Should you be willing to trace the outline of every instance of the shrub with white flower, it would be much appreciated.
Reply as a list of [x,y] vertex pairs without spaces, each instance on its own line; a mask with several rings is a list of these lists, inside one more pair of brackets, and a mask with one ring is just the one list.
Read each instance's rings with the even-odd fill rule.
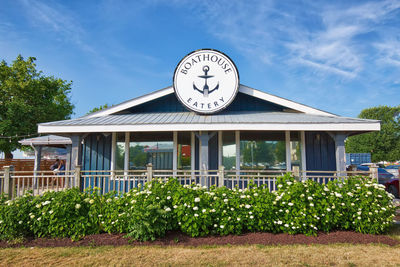
[[341,229],[376,234],[383,233],[391,224],[395,209],[391,195],[386,193],[382,185],[377,185],[365,178],[353,177],[345,181],[331,181],[325,185],[312,180],[297,182],[292,176],[278,177],[276,191],[270,193],[267,185],[256,185],[250,182],[248,188],[231,190],[224,187],[212,187],[208,190],[198,185],[181,185],[179,181],[171,178],[164,182],[155,179],[142,187],[136,188],[123,195],[118,195],[114,192],[98,195],[99,189],[91,189],[84,192],[74,189],[57,192],[47,192],[40,196],[25,195],[12,201],[0,198],[0,238],[7,239],[24,236],[70,237],[76,239],[88,234],[104,232],[113,233],[126,233],[128,237],[139,240],[151,240],[161,236],[170,230],[179,230],[191,236],[239,234],[246,232],[266,232],[314,235],[319,231],[328,232]]

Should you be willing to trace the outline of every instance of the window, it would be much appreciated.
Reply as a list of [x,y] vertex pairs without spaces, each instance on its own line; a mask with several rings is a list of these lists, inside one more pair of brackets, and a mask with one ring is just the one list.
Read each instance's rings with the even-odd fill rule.
[[241,170],[251,169],[260,170],[286,170],[286,151],[285,132],[247,132],[245,131],[240,133],[240,166]]
[[178,132],[177,157],[177,169],[180,170],[191,170],[191,133],[189,132]]
[[229,132],[223,132],[222,140],[222,163],[226,170],[232,170],[236,169],[236,151],[235,136],[235,132],[231,131]]
[[294,170],[297,168],[299,169],[297,170],[302,170],[301,163],[301,148],[300,133],[298,132],[291,132],[290,135],[290,146],[291,162],[292,170]]
[[115,154],[116,163],[115,170],[124,170],[124,166],[125,150],[125,133],[117,133],[116,144],[116,156]]
[[173,141],[172,132],[159,132],[155,133],[130,133],[129,154],[129,170],[142,170],[146,169],[146,165],[150,162],[153,166],[153,169],[164,170],[171,170],[173,166]]

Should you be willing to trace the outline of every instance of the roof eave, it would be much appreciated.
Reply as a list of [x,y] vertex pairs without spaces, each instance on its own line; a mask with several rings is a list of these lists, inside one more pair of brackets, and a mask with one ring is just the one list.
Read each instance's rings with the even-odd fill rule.
[[224,123],[220,124],[208,123],[195,123],[189,124],[185,123],[169,124],[141,124],[119,125],[71,125],[61,126],[39,125],[38,133],[80,133],[103,132],[147,132],[172,131],[214,131],[218,130],[227,131],[235,130],[274,131],[352,131],[361,132],[380,131],[380,123],[376,122],[369,122],[367,123]]

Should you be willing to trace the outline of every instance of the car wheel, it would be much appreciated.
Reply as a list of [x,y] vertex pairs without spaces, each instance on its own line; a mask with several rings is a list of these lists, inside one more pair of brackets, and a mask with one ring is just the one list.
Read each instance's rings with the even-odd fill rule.
[[388,189],[388,192],[392,194],[397,198],[399,198],[399,194],[398,190],[394,185],[390,185]]

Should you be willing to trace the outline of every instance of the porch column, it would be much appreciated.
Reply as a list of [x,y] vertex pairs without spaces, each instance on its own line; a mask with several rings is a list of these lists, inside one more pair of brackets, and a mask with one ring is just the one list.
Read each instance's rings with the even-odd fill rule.
[[223,140],[222,133],[223,133],[222,131],[218,131],[218,166],[221,166],[223,163]]
[[82,138],[80,135],[72,135],[71,138],[72,143],[71,150],[71,170],[74,170],[76,166],[81,165],[81,157],[82,152],[81,148],[82,148],[81,144]]
[[41,155],[42,150],[42,146],[32,146],[34,150],[35,154],[34,169],[35,173],[37,171],[40,171]]
[[72,145],[68,144],[69,145],[66,145],[67,152],[66,159],[66,169],[67,171],[71,170],[71,159],[72,149]]
[[306,172],[307,168],[306,163],[306,149],[305,136],[305,132],[303,131],[300,132],[301,146],[301,168],[303,180],[307,179],[306,178]]
[[125,132],[125,144],[124,151],[125,149],[124,166],[124,175],[128,175],[129,167],[129,154],[130,136],[130,132]]
[[342,176],[342,172],[344,172],[346,171],[345,152],[345,142],[344,142],[348,135],[344,133],[336,133],[335,136],[334,141],[335,139],[335,148],[336,164],[336,168],[337,172],[339,172],[338,176]]
[[291,164],[291,150],[290,135],[290,131],[285,131],[285,135],[286,153],[286,170],[287,172],[291,172],[292,171]]
[[208,170],[209,163],[208,165],[208,145],[209,137],[208,132],[200,132],[198,137],[200,142],[200,171],[201,169],[203,171],[203,175],[201,176],[201,180],[200,182],[202,186],[207,185],[208,180],[205,171]]
[[194,170],[195,168],[195,159],[196,161],[195,156],[195,133],[193,132],[191,132],[191,170]]
[[177,172],[177,165],[178,143],[178,133],[177,131],[173,131],[173,164],[172,169],[173,167],[173,176],[175,176],[176,178]]
[[191,177],[192,181],[195,180],[195,164],[196,160],[195,149],[195,133],[193,132],[191,132]]
[[41,155],[42,150],[42,146],[38,146],[36,147],[32,145],[32,149],[33,148],[35,153],[34,170],[34,187],[35,189],[38,183],[37,179],[38,173],[36,172],[40,171]]
[[203,174],[201,177],[201,185],[204,186],[209,186],[209,181],[207,173],[205,171],[209,171],[209,157],[208,159],[209,153],[209,146],[208,148],[209,140],[217,133],[215,132],[210,134],[206,131],[202,131],[197,135],[199,139],[200,143],[200,168],[203,172]]
[[[235,137],[236,153],[236,170],[239,171],[240,169],[240,131],[235,131]],[[237,171],[237,175],[239,174]]]
[[115,170],[116,158],[116,137],[117,133],[115,132],[112,133],[111,150],[111,162],[110,167],[111,171],[113,171]]

